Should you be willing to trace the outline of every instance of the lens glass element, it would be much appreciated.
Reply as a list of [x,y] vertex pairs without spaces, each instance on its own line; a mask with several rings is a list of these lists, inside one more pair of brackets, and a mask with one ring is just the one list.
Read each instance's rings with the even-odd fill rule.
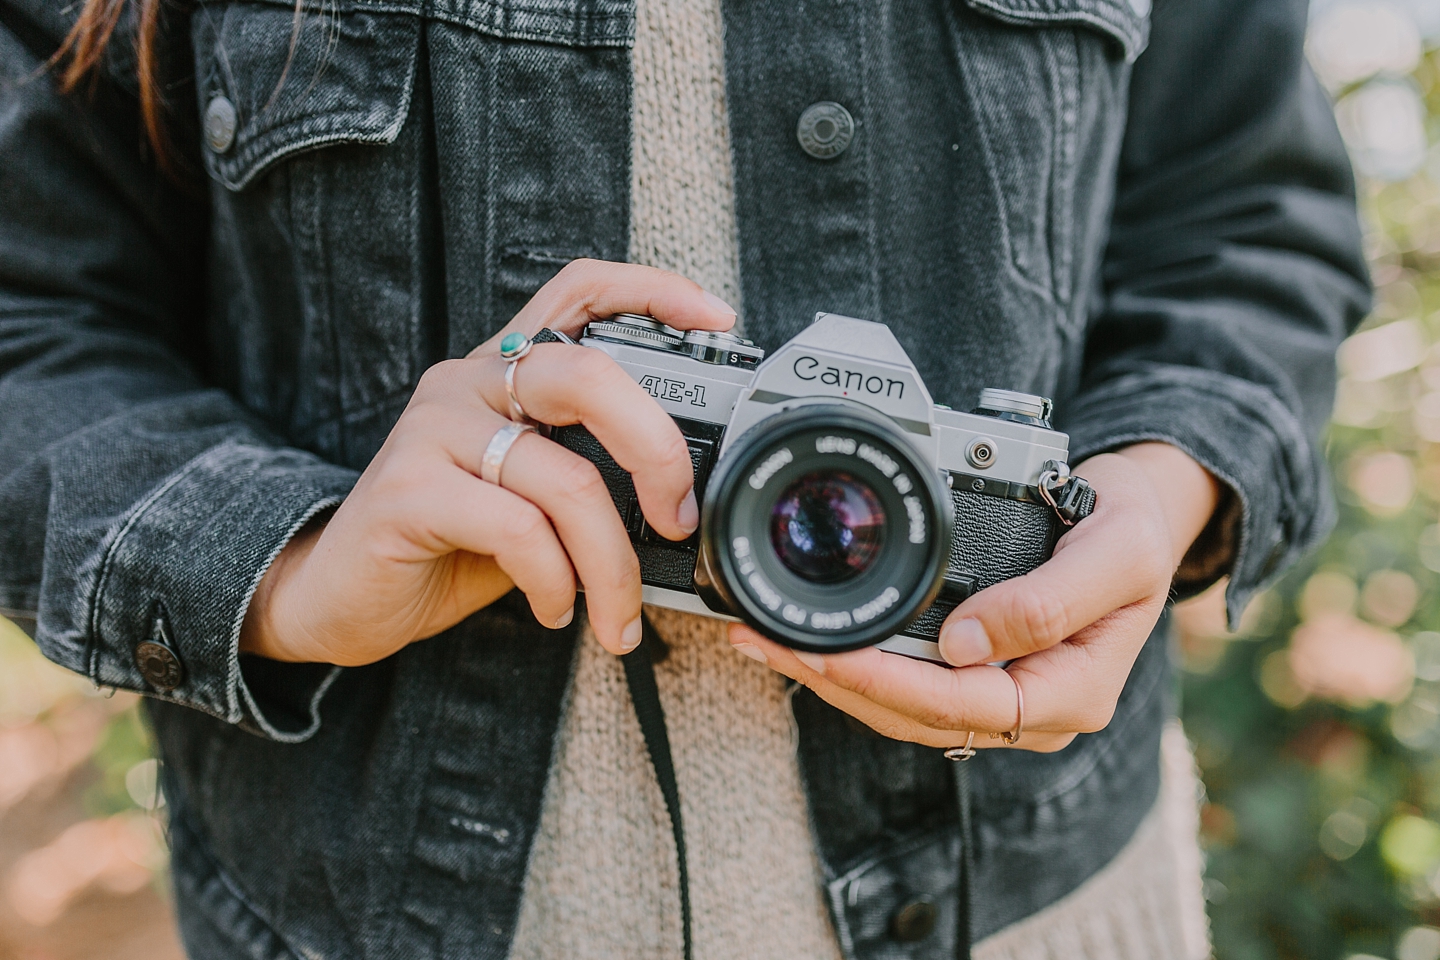
[[868,484],[843,471],[823,470],[804,474],[793,481],[781,494],[772,511],[770,529],[771,544],[782,563],[792,572],[809,582],[823,584],[842,582],[867,571],[880,554],[885,535],[885,512],[879,498]]

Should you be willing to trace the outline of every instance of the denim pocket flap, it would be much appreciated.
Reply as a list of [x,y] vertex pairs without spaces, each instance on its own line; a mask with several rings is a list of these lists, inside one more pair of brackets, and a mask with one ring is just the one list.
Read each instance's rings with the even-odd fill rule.
[[[954,957],[958,916],[960,839],[958,828],[953,826],[905,838],[870,856],[864,857],[827,883],[827,897],[839,940],[846,954],[863,960],[904,956],[913,960],[947,960]],[[897,941],[906,945],[897,949]]]
[[389,144],[397,138],[409,111],[420,39],[420,18],[409,14],[375,13],[354,7],[342,13],[261,3],[201,4],[195,15],[193,28],[204,163],[210,176],[236,192],[278,161],[307,150],[340,143]]
[[1025,26],[1072,25],[1089,26],[1102,32],[1115,41],[1127,62],[1133,62],[1144,50],[1148,42],[1152,0],[964,0],[968,6],[978,12],[1010,24]]

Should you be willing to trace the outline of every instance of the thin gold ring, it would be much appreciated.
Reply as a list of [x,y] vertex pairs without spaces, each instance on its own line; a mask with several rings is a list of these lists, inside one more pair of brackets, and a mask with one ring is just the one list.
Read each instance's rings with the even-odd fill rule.
[[973,746],[976,736],[975,731],[970,731],[964,746],[948,748],[944,752],[945,759],[962,762],[970,759],[976,755],[978,751]]
[[1024,709],[1023,692],[1018,678],[1006,669],[1005,674],[1012,680],[1015,688],[1017,703],[1016,723],[1013,731],[992,734],[992,738],[1001,738],[1007,745],[1013,745],[1018,742],[1023,731],[1024,723]]

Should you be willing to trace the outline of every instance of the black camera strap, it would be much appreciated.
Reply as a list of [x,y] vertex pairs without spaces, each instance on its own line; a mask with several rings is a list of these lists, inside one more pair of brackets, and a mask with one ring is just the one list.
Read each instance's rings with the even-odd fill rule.
[[957,921],[955,957],[959,960],[972,960],[972,925],[971,920],[973,861],[972,793],[970,782],[970,770],[967,763],[958,762],[952,764],[959,818],[960,857],[957,885]]
[[[692,917],[686,848],[677,780],[654,669],[654,654],[664,643],[646,615],[642,625],[642,644],[621,658],[631,699],[669,816],[676,850],[685,960],[693,960]],[[959,815],[960,857],[957,891],[958,906],[955,955],[958,960],[971,960],[971,902],[973,829],[970,772],[966,763],[954,763],[953,769]]]
[[621,658],[634,709],[670,819],[677,856],[678,877],[683,927],[684,960],[693,960],[692,917],[689,889],[688,865],[677,780],[654,669],[653,655],[663,644],[648,617],[643,616],[642,642],[637,648]]

